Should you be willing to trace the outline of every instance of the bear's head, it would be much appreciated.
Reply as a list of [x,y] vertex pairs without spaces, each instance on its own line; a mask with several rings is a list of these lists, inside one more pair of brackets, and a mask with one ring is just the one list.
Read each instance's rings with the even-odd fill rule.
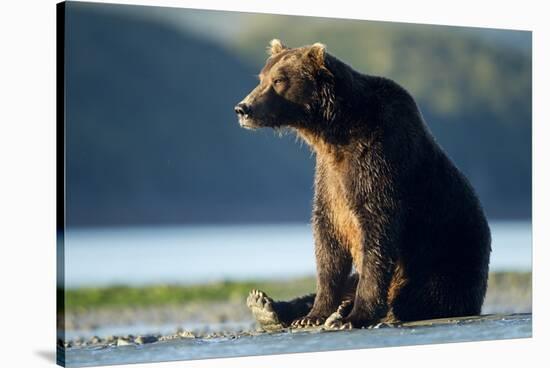
[[330,71],[325,67],[326,55],[325,46],[319,43],[299,48],[288,48],[280,41],[275,39],[270,42],[268,49],[269,58],[260,73],[258,86],[234,107],[241,126],[250,129],[254,129],[262,127],[292,127],[297,128],[306,127],[328,121],[334,116],[333,77]]

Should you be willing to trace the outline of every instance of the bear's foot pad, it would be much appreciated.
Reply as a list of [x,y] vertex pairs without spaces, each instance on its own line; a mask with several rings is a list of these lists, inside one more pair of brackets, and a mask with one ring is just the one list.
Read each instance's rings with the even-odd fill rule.
[[262,329],[268,332],[283,330],[286,326],[280,321],[276,312],[273,308],[274,301],[265,292],[255,289],[253,289],[249,294],[246,302],[247,306],[251,311],[254,317]]

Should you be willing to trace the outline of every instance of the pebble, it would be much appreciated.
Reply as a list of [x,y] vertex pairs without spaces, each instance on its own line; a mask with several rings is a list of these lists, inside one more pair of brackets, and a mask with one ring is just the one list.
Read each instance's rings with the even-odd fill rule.
[[182,338],[194,338],[196,337],[192,332],[188,331],[178,331],[177,335]]
[[[210,333],[211,334],[198,334],[179,328],[175,334],[163,335],[142,335],[136,336],[132,335],[118,336],[107,336],[103,338],[96,336],[87,339],[77,338],[73,340],[63,342],[63,346],[66,348],[103,345],[108,346],[117,346],[140,345],[154,343],[160,341],[167,341],[181,339],[194,339],[199,337],[206,338],[218,338],[225,337],[233,339],[239,337],[234,334],[227,331]],[[251,336],[257,334],[249,332],[243,331],[239,332],[244,336]]]
[[156,336],[152,335],[145,335],[143,336],[139,336],[133,341],[137,344],[147,344],[156,342],[160,339]]
[[116,342],[116,346],[123,346],[130,345],[131,343],[131,341],[127,339],[121,337],[119,338],[118,338]]

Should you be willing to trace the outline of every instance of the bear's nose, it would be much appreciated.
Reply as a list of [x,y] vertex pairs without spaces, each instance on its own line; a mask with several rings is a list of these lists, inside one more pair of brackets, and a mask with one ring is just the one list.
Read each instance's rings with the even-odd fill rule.
[[250,108],[247,104],[243,103],[240,103],[236,105],[234,109],[237,115],[242,116],[249,114],[250,110]]

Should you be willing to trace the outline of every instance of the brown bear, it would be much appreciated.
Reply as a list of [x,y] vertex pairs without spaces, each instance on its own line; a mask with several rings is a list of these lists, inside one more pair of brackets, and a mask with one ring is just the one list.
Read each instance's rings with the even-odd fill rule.
[[321,325],[337,309],[343,317],[335,323],[331,317],[330,327],[362,327],[379,323],[474,315],[480,313],[486,291],[491,244],[490,230],[480,203],[471,185],[434,140],[413,98],[405,89],[387,78],[362,74],[328,53],[323,45],[318,43],[300,48],[287,48],[278,40],[272,40],[268,49],[270,55],[259,75],[259,85],[235,107],[241,127],[253,129],[262,127],[287,128],[296,132],[314,151],[316,158],[315,188],[312,224],[314,233],[317,274],[316,293],[288,301],[274,301],[261,291],[252,290],[247,303],[264,329]]

